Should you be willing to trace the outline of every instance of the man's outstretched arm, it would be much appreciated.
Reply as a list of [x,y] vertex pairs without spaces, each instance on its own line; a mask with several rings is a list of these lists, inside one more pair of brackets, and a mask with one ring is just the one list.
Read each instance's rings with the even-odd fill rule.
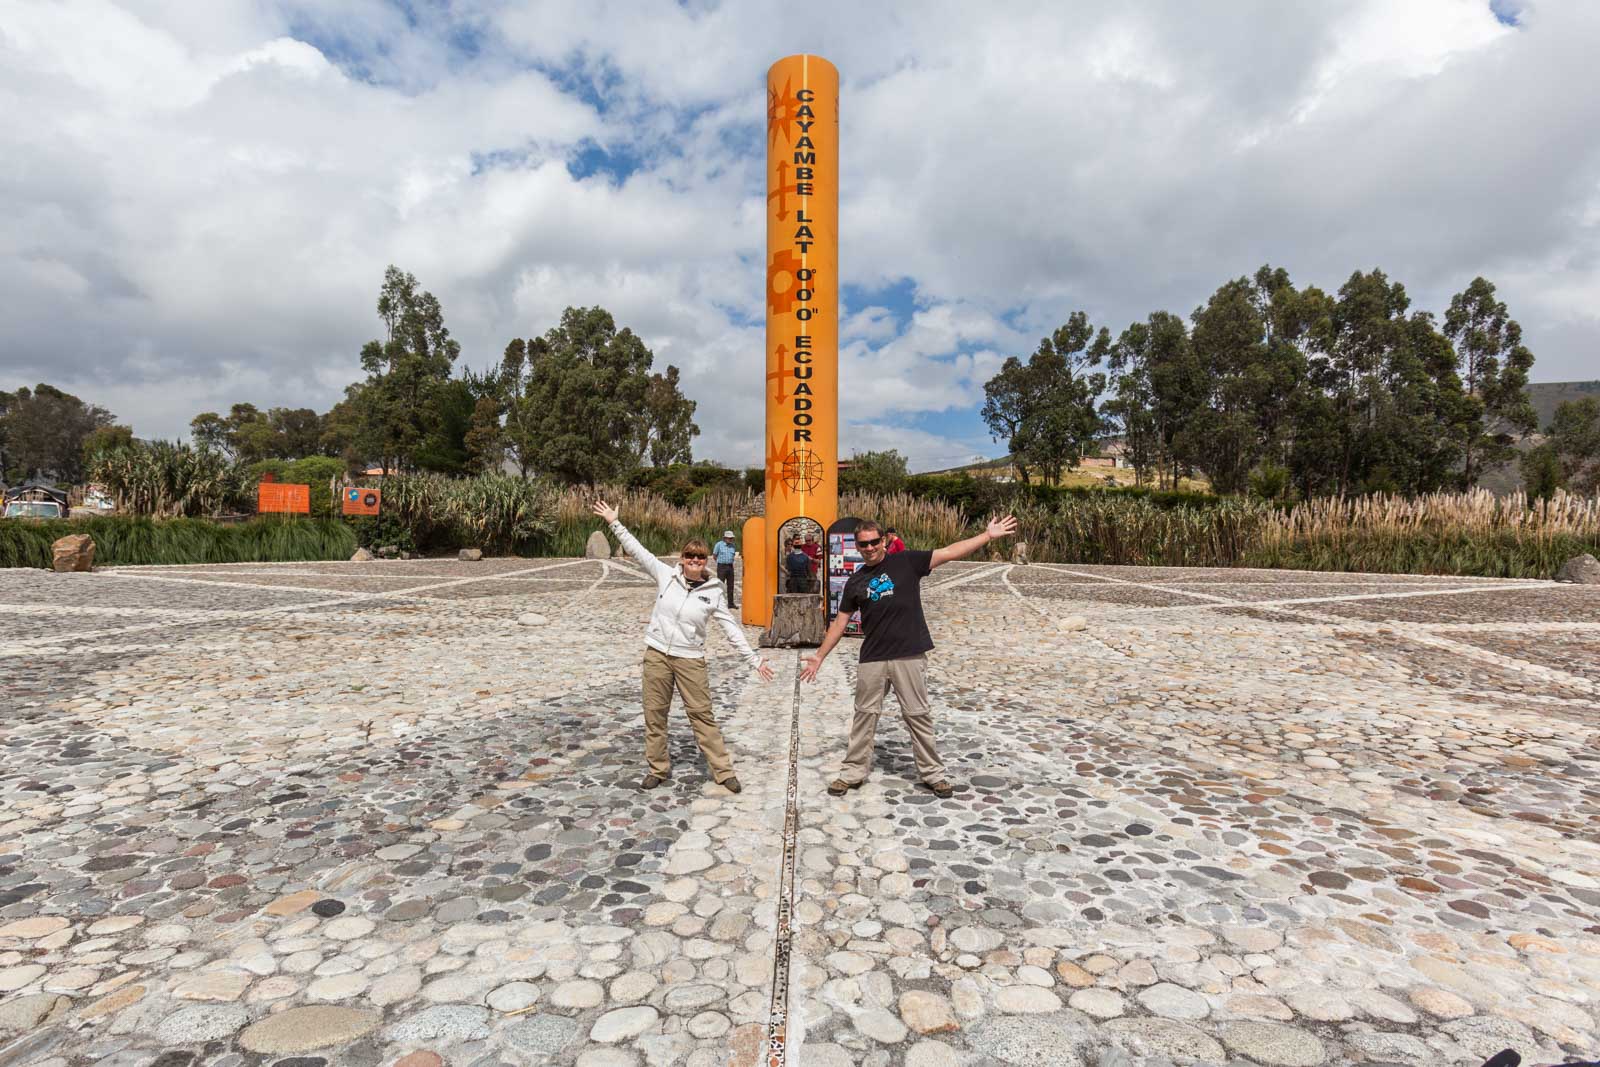
[[800,678],[806,682],[815,681],[818,672],[825,658],[843,637],[851,615],[850,611],[841,610],[836,616],[817,652],[804,659]]
[[1015,518],[1009,515],[999,519],[991,520],[983,533],[936,550],[932,554],[930,570],[946,563],[962,559],[994,540],[1014,535],[1017,524]]

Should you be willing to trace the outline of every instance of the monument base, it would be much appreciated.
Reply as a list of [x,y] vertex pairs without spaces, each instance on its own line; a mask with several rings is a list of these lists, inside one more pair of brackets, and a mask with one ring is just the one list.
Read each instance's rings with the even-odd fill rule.
[[759,643],[761,647],[795,648],[820,646],[826,631],[821,595],[814,593],[777,594],[774,598],[770,626],[762,633]]

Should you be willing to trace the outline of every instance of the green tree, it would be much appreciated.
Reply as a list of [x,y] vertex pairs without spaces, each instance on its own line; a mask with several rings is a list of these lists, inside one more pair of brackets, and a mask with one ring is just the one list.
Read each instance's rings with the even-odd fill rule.
[[1175,444],[1182,457],[1205,471],[1219,493],[1239,493],[1248,490],[1248,475],[1264,451],[1258,413],[1267,358],[1266,325],[1254,283],[1242,277],[1224,284],[1192,316],[1191,343],[1196,360],[1209,372],[1208,402],[1192,413]]
[[1523,345],[1520,325],[1510,317],[1505,303],[1495,298],[1495,286],[1480,276],[1453,298],[1445,317],[1445,332],[1454,342],[1466,394],[1478,403],[1464,421],[1462,487],[1474,487],[1484,470],[1505,462],[1511,456],[1515,439],[1534,430],[1537,420],[1527,393],[1528,374],[1535,356]]
[[1090,453],[1105,424],[1095,405],[1095,399],[1105,388],[1105,374],[1087,371],[1108,354],[1111,344],[1108,332],[1102,328],[1096,335],[1084,312],[1078,311],[1048,337],[1044,338],[1026,364],[1016,357],[1008,357],[999,372],[985,384],[986,402],[981,412],[996,440],[1005,439],[1020,480],[1028,481],[1031,468],[1039,470],[1052,484],[1059,483],[1063,470],[1076,466],[1083,455]]
[[1518,460],[1525,491],[1531,498],[1548,499],[1564,486],[1563,465],[1555,446],[1548,441],[1522,453]]
[[1006,442],[1011,463],[1019,481],[1025,484],[1030,483],[1029,454],[1025,447],[1025,431],[1033,396],[1032,376],[1028,366],[1015,356],[1006,358],[999,372],[985,383],[985,402],[981,410],[982,417],[990,429],[994,440]]
[[226,420],[217,412],[203,412],[192,419],[190,423],[191,440],[195,448],[232,456],[229,440],[229,428]]
[[409,470],[417,466],[417,453],[426,446],[432,463],[447,465],[455,457],[458,466],[465,462],[465,451],[452,458],[452,428],[442,424],[452,415],[460,421],[462,438],[473,406],[470,399],[461,412],[461,396],[450,389],[450,371],[459,353],[459,345],[448,333],[439,301],[430,293],[419,289],[415,277],[391,265],[386,271],[376,308],[386,331],[383,339],[370,341],[361,350],[361,363],[368,377],[357,399],[362,428],[357,438],[367,447],[375,449],[385,469]]
[[132,447],[134,440],[131,428],[125,425],[107,425],[97,427],[82,440],[81,451],[84,472],[88,472],[93,463],[94,457],[101,453]]
[[1102,405],[1102,413],[1122,435],[1125,457],[1135,473],[1136,483],[1143,485],[1150,474],[1160,468],[1162,452],[1155,410],[1155,395],[1150,373],[1149,354],[1151,343],[1151,329],[1148,323],[1133,323],[1123,331],[1109,351],[1107,359],[1114,395]]
[[411,462],[415,469],[453,475],[468,473],[470,466],[467,442],[478,397],[472,382],[462,379],[446,378],[432,390],[426,432],[412,453]]
[[524,340],[518,336],[510,341],[500,361],[500,389],[505,407],[505,448],[524,478],[534,469],[533,460],[539,449],[539,419],[534,400],[527,392],[534,364],[550,352],[550,347],[541,336]]
[[299,459],[323,454],[322,449],[323,419],[311,408],[298,408],[274,407],[267,412],[267,421],[272,432],[271,448],[274,455],[287,459]]
[[1383,271],[1354,272],[1341,289],[1334,310],[1330,381],[1339,415],[1340,460],[1337,489],[1345,494],[1362,488],[1374,460],[1372,445],[1382,392],[1383,373],[1402,338],[1409,299],[1401,283],[1390,283]]
[[269,458],[281,458],[274,431],[266,414],[258,410],[253,403],[235,403],[231,408],[226,421],[228,428],[227,440],[232,454],[236,462],[246,464]]
[[521,463],[566,482],[589,484],[624,480],[637,464],[642,421],[646,421],[652,354],[640,338],[627,328],[618,328],[612,316],[602,308],[568,308],[564,312],[560,323],[539,339],[524,342],[525,382],[514,416],[513,441]]
[[476,400],[464,442],[467,455],[467,468],[473,472],[498,471],[506,453],[501,422],[501,405],[493,395],[482,395]]
[[644,418],[639,421],[640,444],[637,450],[639,461],[647,455],[652,466],[662,467],[677,463],[692,463],[692,438],[700,433],[693,419],[696,402],[688,399],[680,389],[678,367],[669,364],[665,373],[651,374],[646,392]]
[[907,458],[894,449],[853,453],[848,468],[840,473],[840,492],[855,492],[886,495],[901,491],[905,486],[908,476]]
[[1578,400],[1565,402],[1558,406],[1548,429],[1549,445],[1560,464],[1562,482],[1576,492],[1587,495],[1600,492],[1600,398],[1585,397]]
[[0,441],[4,442],[5,476],[9,481],[50,480],[62,483],[74,483],[82,480],[85,473],[83,444],[98,429],[114,425],[112,412],[43,382],[31,390],[25,386],[14,393],[1,394]]

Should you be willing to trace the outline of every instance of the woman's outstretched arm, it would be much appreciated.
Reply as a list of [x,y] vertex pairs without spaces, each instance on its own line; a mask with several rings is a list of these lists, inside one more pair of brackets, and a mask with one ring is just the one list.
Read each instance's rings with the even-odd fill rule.
[[672,568],[658,559],[635,538],[619,520],[617,509],[609,505],[603,500],[596,500],[592,506],[593,512],[606,521],[624,549],[631,556],[654,578],[658,581],[671,574]]

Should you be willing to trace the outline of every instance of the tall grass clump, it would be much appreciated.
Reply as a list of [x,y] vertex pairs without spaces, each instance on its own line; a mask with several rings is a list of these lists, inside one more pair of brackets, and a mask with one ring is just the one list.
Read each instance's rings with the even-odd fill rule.
[[[392,476],[383,481],[382,515],[401,527],[419,551],[452,550],[459,547],[476,547],[495,554],[515,552],[540,555],[547,550],[556,532],[557,497],[546,483],[496,473],[467,478],[452,478],[435,474]],[[374,525],[373,530],[392,529],[392,525]]]
[[356,547],[356,537],[349,525],[337,520],[266,516],[245,523],[223,524],[204,519],[158,519],[142,516],[102,516],[85,519],[37,521],[7,521],[0,524],[0,567],[51,567],[51,543],[70,534],[88,534],[95,541],[95,564],[99,566],[339,560],[348,559]]
[[744,518],[760,512],[759,498],[744,487],[719,487],[678,506],[652,491],[618,486],[570,487],[562,491],[556,505],[555,529],[547,552],[554,556],[582,556],[589,535],[603,525],[591,510],[591,502],[599,496],[618,508],[620,519],[648,550],[661,555],[676,554],[687,539],[698,538],[711,543],[720,538],[723,530],[732,529],[741,536]]
[[216,514],[226,510],[244,510],[253,506],[254,481],[243,467],[232,464],[219,453],[167,441],[138,442],[98,453],[90,459],[89,480],[102,484],[115,500],[118,510],[132,514],[174,517]]
[[982,526],[968,518],[959,507],[936,499],[922,498],[902,492],[891,494],[848,493],[839,498],[839,513],[876,521],[885,528],[893,528],[910,549],[934,549],[972,535]]
[[1248,565],[1294,569],[1387,573],[1408,573],[1517,578],[1549,578],[1569,558],[1584,553],[1600,553],[1600,498],[1584,498],[1559,491],[1547,499],[1529,499],[1523,492],[1499,497],[1482,489],[1469,492],[1430,494],[1414,498],[1382,494],[1358,498],[1330,498],[1308,501],[1278,514],[1264,527],[1261,541],[1246,561]]

